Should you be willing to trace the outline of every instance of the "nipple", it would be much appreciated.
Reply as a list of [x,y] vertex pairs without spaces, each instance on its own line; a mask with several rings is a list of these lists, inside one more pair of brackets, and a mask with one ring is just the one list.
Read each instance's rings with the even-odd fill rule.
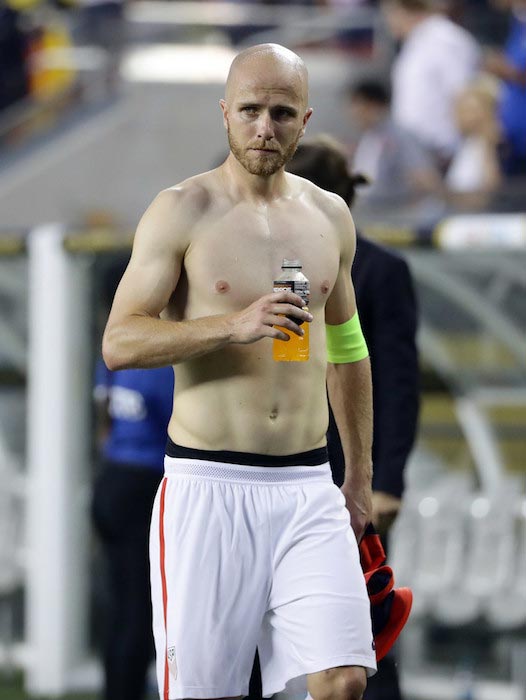
[[215,285],[215,289],[217,293],[222,294],[226,293],[230,290],[230,286],[228,282],[224,280],[218,280]]
[[329,290],[330,286],[329,282],[328,280],[324,280],[321,284],[321,293],[323,294],[327,294]]

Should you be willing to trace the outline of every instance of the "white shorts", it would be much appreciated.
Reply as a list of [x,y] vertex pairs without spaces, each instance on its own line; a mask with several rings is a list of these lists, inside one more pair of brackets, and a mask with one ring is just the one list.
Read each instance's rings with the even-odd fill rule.
[[254,467],[166,456],[165,471],[154,505],[150,538],[151,581],[157,676],[161,700],[235,697],[247,694],[256,646],[259,650],[264,696],[282,691],[290,679],[331,668],[350,665],[365,667],[369,675],[376,670],[369,604],[357,546],[342,493],[333,483],[329,465],[282,467]]

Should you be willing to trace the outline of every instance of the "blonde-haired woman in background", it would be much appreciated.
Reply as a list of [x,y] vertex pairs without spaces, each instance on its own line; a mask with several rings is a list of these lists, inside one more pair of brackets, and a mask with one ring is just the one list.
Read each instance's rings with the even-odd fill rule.
[[498,149],[501,137],[496,108],[498,92],[494,83],[490,78],[482,77],[469,86],[458,96],[455,106],[455,114],[457,126],[462,136],[462,141],[449,167],[445,177],[445,183],[454,204],[472,206],[484,206],[490,196],[500,185],[502,178],[499,162]]

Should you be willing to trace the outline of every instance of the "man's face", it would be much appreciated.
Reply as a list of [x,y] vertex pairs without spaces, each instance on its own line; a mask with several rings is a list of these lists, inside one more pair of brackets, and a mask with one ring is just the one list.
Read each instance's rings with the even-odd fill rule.
[[305,105],[305,87],[300,76],[290,67],[268,58],[259,58],[243,69],[236,78],[235,84],[230,87],[227,97],[229,102],[221,101],[231,152],[238,161],[250,174],[267,177],[277,172],[292,158],[311,112]]

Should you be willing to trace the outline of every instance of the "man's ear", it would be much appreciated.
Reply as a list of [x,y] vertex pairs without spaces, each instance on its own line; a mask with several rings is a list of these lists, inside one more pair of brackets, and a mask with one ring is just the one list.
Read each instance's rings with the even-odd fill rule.
[[305,134],[306,128],[307,123],[311,116],[313,112],[313,108],[308,108],[303,118],[303,124],[302,128],[300,132],[300,136],[302,136]]
[[220,99],[219,103],[223,114],[223,121],[225,129],[228,129],[228,107],[226,102],[224,99]]

